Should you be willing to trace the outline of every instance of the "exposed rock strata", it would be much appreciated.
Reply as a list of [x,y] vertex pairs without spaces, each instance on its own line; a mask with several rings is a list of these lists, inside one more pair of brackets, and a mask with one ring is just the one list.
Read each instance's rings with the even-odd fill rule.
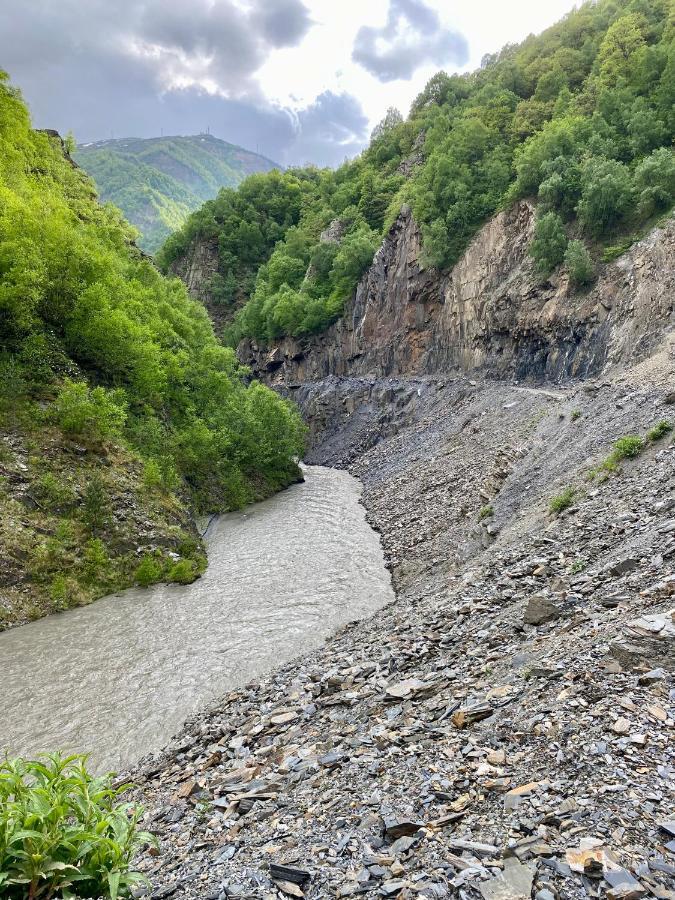
[[675,287],[675,221],[653,232],[614,263],[602,267],[597,283],[587,293],[572,292],[564,275],[557,274],[543,284],[535,277],[527,250],[533,229],[534,209],[523,201],[489,221],[478,234],[448,276],[420,267],[420,233],[408,209],[403,210],[341,319],[321,335],[304,339],[286,338],[267,348],[248,340],[240,346],[240,358],[269,383],[290,385],[334,376],[446,375],[453,372],[478,370],[501,377],[560,379],[593,375],[649,355],[673,318]]

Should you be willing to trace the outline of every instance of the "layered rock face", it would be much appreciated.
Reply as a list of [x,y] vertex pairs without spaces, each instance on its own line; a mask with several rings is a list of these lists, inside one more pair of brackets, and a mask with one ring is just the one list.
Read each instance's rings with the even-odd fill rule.
[[192,245],[189,252],[179,257],[170,267],[171,274],[181,279],[186,285],[191,295],[202,302],[215,322],[218,317],[217,305],[213,303],[212,290],[213,277],[218,273],[218,240],[207,241],[195,240]]
[[598,374],[602,370],[642,358],[653,350],[673,317],[675,222],[654,231],[615,262],[604,267],[591,291],[573,291],[564,275],[556,275],[543,282],[536,277],[527,251],[534,225],[534,207],[523,201],[488,221],[447,276],[420,265],[421,234],[408,208],[403,209],[346,309],[343,317],[323,334],[302,339],[287,337],[268,348],[246,340],[239,348],[240,358],[268,383],[292,385],[330,376],[361,376],[440,375],[477,370],[500,377],[560,379]]

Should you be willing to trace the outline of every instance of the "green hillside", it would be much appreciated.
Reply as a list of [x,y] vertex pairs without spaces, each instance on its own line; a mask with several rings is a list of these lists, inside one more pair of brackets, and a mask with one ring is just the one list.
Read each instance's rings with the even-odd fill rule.
[[250,174],[269,171],[279,167],[269,159],[207,134],[191,136],[178,136],[143,139],[124,139],[106,140],[78,146],[74,154],[76,161],[95,180],[102,200],[112,202],[121,209],[125,216],[141,233],[139,245],[152,254],[170,233],[182,225],[189,213],[217,194],[221,187],[235,187]]
[[[263,340],[320,331],[337,318],[403,204],[409,204],[423,234],[423,264],[446,270],[456,262],[475,233],[491,215],[523,196],[537,200],[538,218],[532,252],[542,278],[562,263],[578,285],[592,280],[596,257],[609,258],[672,204],[675,194],[675,164],[671,149],[675,119],[675,27],[670,0],[600,0],[577,8],[548,30],[485,59],[480,69],[464,75],[436,74],[414,102],[407,120],[391,109],[375,131],[367,150],[335,171],[286,172],[274,177],[260,176],[237,191],[224,191],[194,214],[166,243],[157,257],[162,268],[174,268],[199,236],[219,242],[220,268],[213,283],[229,288],[221,294],[231,310],[248,298],[228,334],[233,343],[246,334]],[[279,240],[279,218],[268,213],[284,195],[301,189],[305,195],[283,224],[283,240]],[[334,220],[340,239],[321,242],[320,233]],[[247,269],[241,282],[244,249]]]
[[190,581],[204,565],[190,512],[234,509],[273,492],[299,478],[296,460],[303,452],[303,427],[296,409],[259,383],[250,383],[232,351],[218,343],[204,308],[189,297],[181,282],[164,278],[134,244],[132,231],[114,206],[98,204],[93,183],[67,156],[58,134],[34,131],[21,96],[0,70],[0,560],[0,626],[87,601],[122,586],[159,580]]

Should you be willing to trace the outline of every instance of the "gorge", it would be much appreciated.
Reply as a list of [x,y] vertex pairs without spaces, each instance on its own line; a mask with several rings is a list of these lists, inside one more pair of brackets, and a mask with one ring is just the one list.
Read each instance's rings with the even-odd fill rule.
[[416,225],[404,209],[339,320],[320,336],[239,345],[240,358],[261,378],[298,403],[310,428],[309,462],[346,468],[362,480],[368,520],[380,532],[397,599],[373,618],[341,630],[325,647],[223,697],[212,711],[193,717],[164,752],[148,759],[133,773],[163,842],[160,857],[145,867],[157,891],[182,897],[333,896],[587,898],[593,865],[610,898],[673,895],[672,828],[675,635],[675,443],[674,225],[670,217],[600,271],[595,287],[578,294],[559,273],[541,281],[526,251],[532,220],[531,207],[523,203],[486,224],[448,276],[419,269]]
[[[35,132],[17,92],[0,72],[0,572],[1,744],[33,756],[42,746],[92,750],[92,768],[115,765],[126,805],[102,824],[116,858],[95,859],[97,881],[81,894],[121,896],[120,879],[137,870],[148,878],[132,892],[149,900],[317,900],[361,897],[403,900],[675,900],[675,200],[673,19],[664,0],[600,0],[584,4],[546,31],[487,56],[473,72],[433,75],[404,116],[390,107],[361,154],[333,170],[312,166],[260,173],[208,200],[148,259],[117,209],[102,205],[56,132]],[[13,880],[9,900],[24,900],[22,885],[42,879],[45,897],[57,897],[54,880],[82,874],[69,830],[79,811],[47,802],[29,771],[13,790],[0,763],[1,814],[29,798],[0,839],[0,897],[9,871],[43,864],[32,843],[60,809],[66,849],[29,878]],[[117,837],[142,827],[137,843]]]

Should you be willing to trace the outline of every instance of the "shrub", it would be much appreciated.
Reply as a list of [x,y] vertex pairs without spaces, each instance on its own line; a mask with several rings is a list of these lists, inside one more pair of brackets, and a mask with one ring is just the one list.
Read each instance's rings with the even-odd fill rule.
[[614,450],[611,456],[616,461],[629,458],[637,458],[644,448],[644,442],[642,438],[638,436],[625,436],[614,442]]
[[144,844],[156,844],[155,838],[137,827],[143,810],[116,802],[127,786],[114,788],[111,774],[95,778],[88,773],[83,756],[64,757],[54,753],[38,760],[8,759],[0,764],[0,895],[8,900],[66,897],[109,898],[128,897],[133,886],[146,880],[131,868],[132,859]]
[[193,582],[197,575],[193,562],[186,559],[180,559],[170,569],[166,578],[170,582],[182,584],[189,584]]
[[163,573],[163,568],[161,562],[156,558],[150,555],[146,555],[137,568],[134,577],[136,582],[143,587],[148,587],[152,584],[161,580]]
[[81,514],[82,520],[93,536],[107,528],[110,521],[110,503],[105,485],[100,475],[94,474],[85,488]]
[[672,423],[667,420],[661,420],[647,432],[647,439],[651,442],[656,442],[672,431],[673,427]]
[[570,417],[571,421],[577,421],[581,416],[582,415],[580,410],[576,409],[571,412],[571,413]]
[[595,274],[595,268],[590,254],[583,241],[577,240],[571,240],[568,245],[564,257],[565,267],[573,284],[578,285],[586,285],[593,281]]
[[119,434],[126,422],[126,404],[124,400],[124,392],[119,390],[109,391],[101,387],[90,389],[86,383],[73,381],[68,379],[64,383],[56,399],[52,405],[52,418],[66,436],[84,438],[94,442],[99,442]]
[[62,574],[54,576],[49,588],[49,597],[58,609],[66,609],[69,607],[72,594],[70,581]]
[[96,538],[88,541],[84,548],[83,561],[83,573],[87,581],[92,582],[104,580],[108,575],[110,571],[110,558],[103,542],[100,539]]
[[52,473],[48,472],[40,476],[32,486],[31,490],[35,500],[41,506],[49,510],[55,510],[62,509],[74,502],[75,496],[71,487],[58,478]]
[[531,243],[529,252],[535,261],[536,270],[546,275],[554,268],[563,261],[567,245],[567,238],[562,220],[558,214],[552,211],[546,213],[538,218],[535,224],[534,237]]
[[558,514],[572,506],[576,495],[576,491],[573,487],[568,487],[561,493],[552,498],[549,505],[550,512],[557,515]]
[[478,515],[478,520],[481,521],[494,515],[494,510],[492,505],[486,505],[481,508]]

